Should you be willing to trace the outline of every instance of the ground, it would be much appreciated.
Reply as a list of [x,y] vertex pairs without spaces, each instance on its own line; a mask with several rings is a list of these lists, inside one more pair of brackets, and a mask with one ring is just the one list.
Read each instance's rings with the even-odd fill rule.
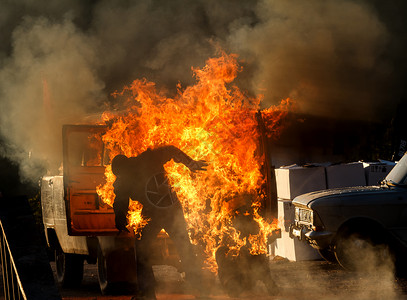
[[[337,265],[322,261],[312,261],[292,262],[282,259],[275,259],[270,262],[270,269],[277,284],[280,288],[280,294],[276,296],[268,296],[265,288],[261,281],[257,283],[253,290],[242,295],[239,299],[324,299],[332,300],[349,299],[407,299],[407,279],[394,278],[391,274],[385,271],[380,271],[372,275],[362,275],[345,271]],[[155,266],[154,270],[157,278],[157,300],[172,299],[194,299],[189,290],[188,286],[176,269],[170,266]],[[96,265],[90,265],[86,264],[83,284],[81,288],[73,290],[69,289],[60,289],[63,299],[80,299],[93,300],[106,299],[129,300],[131,296],[101,296],[98,284]],[[219,282],[215,281],[211,286],[211,294],[210,299],[218,300],[223,299],[230,299],[220,287]],[[51,263],[54,270],[55,266]]]

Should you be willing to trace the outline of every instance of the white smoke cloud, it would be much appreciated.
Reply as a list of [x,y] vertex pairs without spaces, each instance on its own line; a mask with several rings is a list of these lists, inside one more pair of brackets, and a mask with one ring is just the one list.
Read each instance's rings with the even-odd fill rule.
[[281,98],[293,97],[305,112],[317,114],[334,115],[340,112],[351,117],[371,118],[383,104],[398,97],[402,91],[394,89],[401,81],[394,71],[396,65],[392,55],[401,53],[400,48],[405,44],[401,38],[389,48],[389,40],[393,41],[385,19],[403,20],[389,13],[387,17],[374,8],[381,2],[335,0],[321,1],[275,1],[271,0],[253,1],[192,1],[176,0],[120,1],[96,0],[92,1],[66,0],[57,2],[23,0],[11,1],[5,0],[0,11],[0,36],[3,42],[0,46],[0,129],[4,154],[19,163],[25,179],[36,177],[28,171],[35,166],[48,169],[59,167],[61,158],[61,125],[68,122],[81,123],[86,113],[97,113],[104,109],[104,102],[109,102],[109,95],[135,79],[144,77],[172,90],[179,81],[185,86],[193,81],[191,67],[202,67],[206,59],[215,54],[214,42],[230,52],[238,53],[244,64],[244,70],[240,75],[239,84],[250,93],[265,93],[265,106],[277,103]]
[[272,104],[289,96],[295,99],[307,113],[332,115],[332,108],[346,111],[354,117],[371,117],[373,94],[377,80],[376,76],[382,79],[388,76],[387,69],[381,66],[380,61],[389,37],[385,27],[374,13],[372,9],[360,2],[350,1],[283,1],[263,0],[257,7],[257,12],[260,22],[254,26],[236,26],[229,40],[236,52],[243,53],[244,57],[254,57],[259,70],[253,75],[253,88],[259,91],[264,91],[267,104]]
[[[28,178],[34,178],[30,170],[30,166],[41,164],[46,168],[56,168],[60,166],[62,154],[61,136],[62,124],[81,120],[90,111],[94,109],[103,96],[101,92],[104,86],[95,74],[98,59],[93,48],[89,45],[89,37],[79,32],[70,20],[66,19],[61,22],[53,23],[44,18],[28,18],[13,31],[13,54],[4,64],[0,72],[1,109],[1,132],[8,144],[7,154],[11,159],[20,163],[23,177]],[[39,171],[34,167],[35,172]]]

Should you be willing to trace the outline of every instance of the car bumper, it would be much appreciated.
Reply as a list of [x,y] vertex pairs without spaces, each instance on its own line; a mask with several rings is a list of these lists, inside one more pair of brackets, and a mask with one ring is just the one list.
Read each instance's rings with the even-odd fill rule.
[[313,247],[317,249],[325,249],[329,247],[332,241],[333,233],[329,231],[314,231],[304,226],[300,226],[293,224],[290,227],[290,238],[297,238],[301,241],[305,241]]

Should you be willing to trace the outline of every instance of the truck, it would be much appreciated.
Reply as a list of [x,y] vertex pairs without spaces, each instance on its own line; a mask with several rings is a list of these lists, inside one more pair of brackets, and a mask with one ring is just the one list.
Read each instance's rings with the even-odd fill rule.
[[[115,215],[112,207],[102,201],[96,191],[98,186],[105,182],[104,174],[106,166],[110,164],[109,153],[102,140],[102,136],[108,129],[107,125],[63,125],[62,132],[63,174],[43,176],[41,180],[41,201],[43,221],[46,240],[49,247],[55,254],[55,259],[58,283],[64,287],[74,287],[80,285],[83,277],[84,263],[97,264],[99,284],[102,294],[133,293],[136,285],[136,264],[134,246],[134,234],[117,231],[115,227]],[[164,264],[180,267],[180,260],[176,250],[168,235],[162,231],[157,237],[152,254],[152,260],[154,264]],[[262,171],[266,179],[265,190],[268,197],[264,204],[265,215],[272,216],[277,210],[276,186],[270,159],[266,159]],[[264,129],[262,129],[261,117],[258,116],[261,135],[259,143],[259,148],[266,158],[270,158]]]
[[[102,125],[64,125],[62,129],[63,159],[63,174],[41,177],[41,202],[46,241],[49,247],[54,252],[58,284],[64,287],[75,287],[81,284],[82,280],[85,260],[91,264],[97,264],[99,284],[102,294],[133,293],[136,280],[136,272],[133,234],[118,231],[115,227],[114,214],[113,208],[102,201],[95,190],[97,186],[104,183],[105,166],[110,163],[108,154],[102,141],[102,136],[108,127]],[[157,239],[156,251],[152,253],[155,262],[176,265],[179,260],[168,236],[162,232]]]

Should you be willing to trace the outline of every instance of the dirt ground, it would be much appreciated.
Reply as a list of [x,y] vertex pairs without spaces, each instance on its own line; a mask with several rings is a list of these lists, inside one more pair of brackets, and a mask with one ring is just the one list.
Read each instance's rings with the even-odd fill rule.
[[[260,280],[251,291],[244,292],[238,299],[326,299],[330,300],[349,299],[407,299],[407,279],[394,278],[391,274],[384,271],[379,271],[371,275],[363,275],[345,271],[337,265],[322,261],[312,261],[292,262],[282,259],[276,259],[270,262],[270,268],[274,279],[280,290],[278,296],[268,296],[265,286]],[[155,266],[154,270],[157,281],[157,296],[158,300],[171,299],[195,299],[183,278],[173,266]],[[99,290],[96,265],[85,264],[85,270],[83,284],[79,289],[60,289],[61,296],[65,299],[120,299],[127,300],[132,296],[102,296]],[[230,299],[220,286],[219,281],[215,280],[210,287],[210,299]],[[52,267],[55,273],[55,264],[51,263]]]

